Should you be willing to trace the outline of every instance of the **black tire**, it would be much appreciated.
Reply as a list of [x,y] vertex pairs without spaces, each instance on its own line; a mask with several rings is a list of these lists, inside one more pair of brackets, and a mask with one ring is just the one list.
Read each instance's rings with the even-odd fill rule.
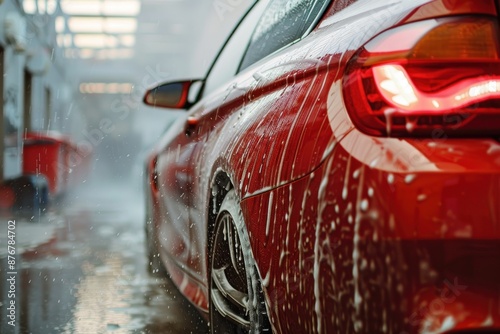
[[224,198],[216,220],[210,259],[210,323],[211,333],[225,334],[236,333],[271,333],[271,327],[269,322],[262,289],[262,285],[251,249],[247,230],[243,221],[238,199],[234,190],[230,190]]
[[156,277],[163,276],[165,272],[163,265],[160,259],[160,255],[158,249],[157,241],[154,223],[152,216],[153,204],[152,206],[150,195],[147,193],[148,189],[146,189],[146,201],[145,226],[145,237],[147,261],[146,269],[149,275]]

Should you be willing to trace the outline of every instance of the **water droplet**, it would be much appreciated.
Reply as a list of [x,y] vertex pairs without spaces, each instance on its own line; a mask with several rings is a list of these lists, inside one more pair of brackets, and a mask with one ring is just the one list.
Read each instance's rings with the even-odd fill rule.
[[405,183],[409,184],[415,180],[416,176],[415,174],[408,174],[405,178]]
[[366,211],[368,209],[369,203],[367,199],[363,199],[360,204],[360,207],[362,211]]
[[418,194],[417,201],[421,202],[427,199],[427,195],[423,194],[420,194],[419,196]]

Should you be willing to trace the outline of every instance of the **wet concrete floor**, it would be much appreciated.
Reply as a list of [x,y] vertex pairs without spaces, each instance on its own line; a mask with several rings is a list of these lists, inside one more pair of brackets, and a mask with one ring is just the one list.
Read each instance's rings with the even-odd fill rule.
[[[143,226],[142,196],[129,190],[114,187],[111,191],[103,192],[89,189],[69,196],[49,213],[53,236],[40,245],[15,256],[15,266],[10,268],[8,254],[0,252],[0,333],[203,333],[208,332],[207,326],[193,306],[185,301],[168,279],[152,277],[147,273]],[[0,223],[1,233],[8,233],[7,221]],[[9,308],[13,300],[15,304],[14,323]],[[30,227],[22,229],[26,234]],[[2,244],[3,249],[9,245]]]

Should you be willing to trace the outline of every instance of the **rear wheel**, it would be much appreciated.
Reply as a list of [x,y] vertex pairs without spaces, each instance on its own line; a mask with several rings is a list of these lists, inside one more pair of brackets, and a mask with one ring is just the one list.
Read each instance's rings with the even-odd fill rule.
[[242,215],[235,192],[231,189],[225,197],[218,214],[215,228],[211,258],[210,303],[211,333],[267,333],[271,332],[262,291],[262,286],[251,250],[247,231],[242,219]]

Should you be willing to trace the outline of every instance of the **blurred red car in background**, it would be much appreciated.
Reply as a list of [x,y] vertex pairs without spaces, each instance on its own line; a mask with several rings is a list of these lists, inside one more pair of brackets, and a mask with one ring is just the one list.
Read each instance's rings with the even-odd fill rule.
[[165,135],[148,161],[146,230],[152,271],[158,271],[163,264],[180,291],[209,318],[213,333],[253,332],[302,333],[456,333],[500,330],[500,82],[498,1],[421,0],[295,1],[272,0],[257,2],[227,42],[204,79],[163,84],[148,91],[144,100],[149,105],[190,110]]

